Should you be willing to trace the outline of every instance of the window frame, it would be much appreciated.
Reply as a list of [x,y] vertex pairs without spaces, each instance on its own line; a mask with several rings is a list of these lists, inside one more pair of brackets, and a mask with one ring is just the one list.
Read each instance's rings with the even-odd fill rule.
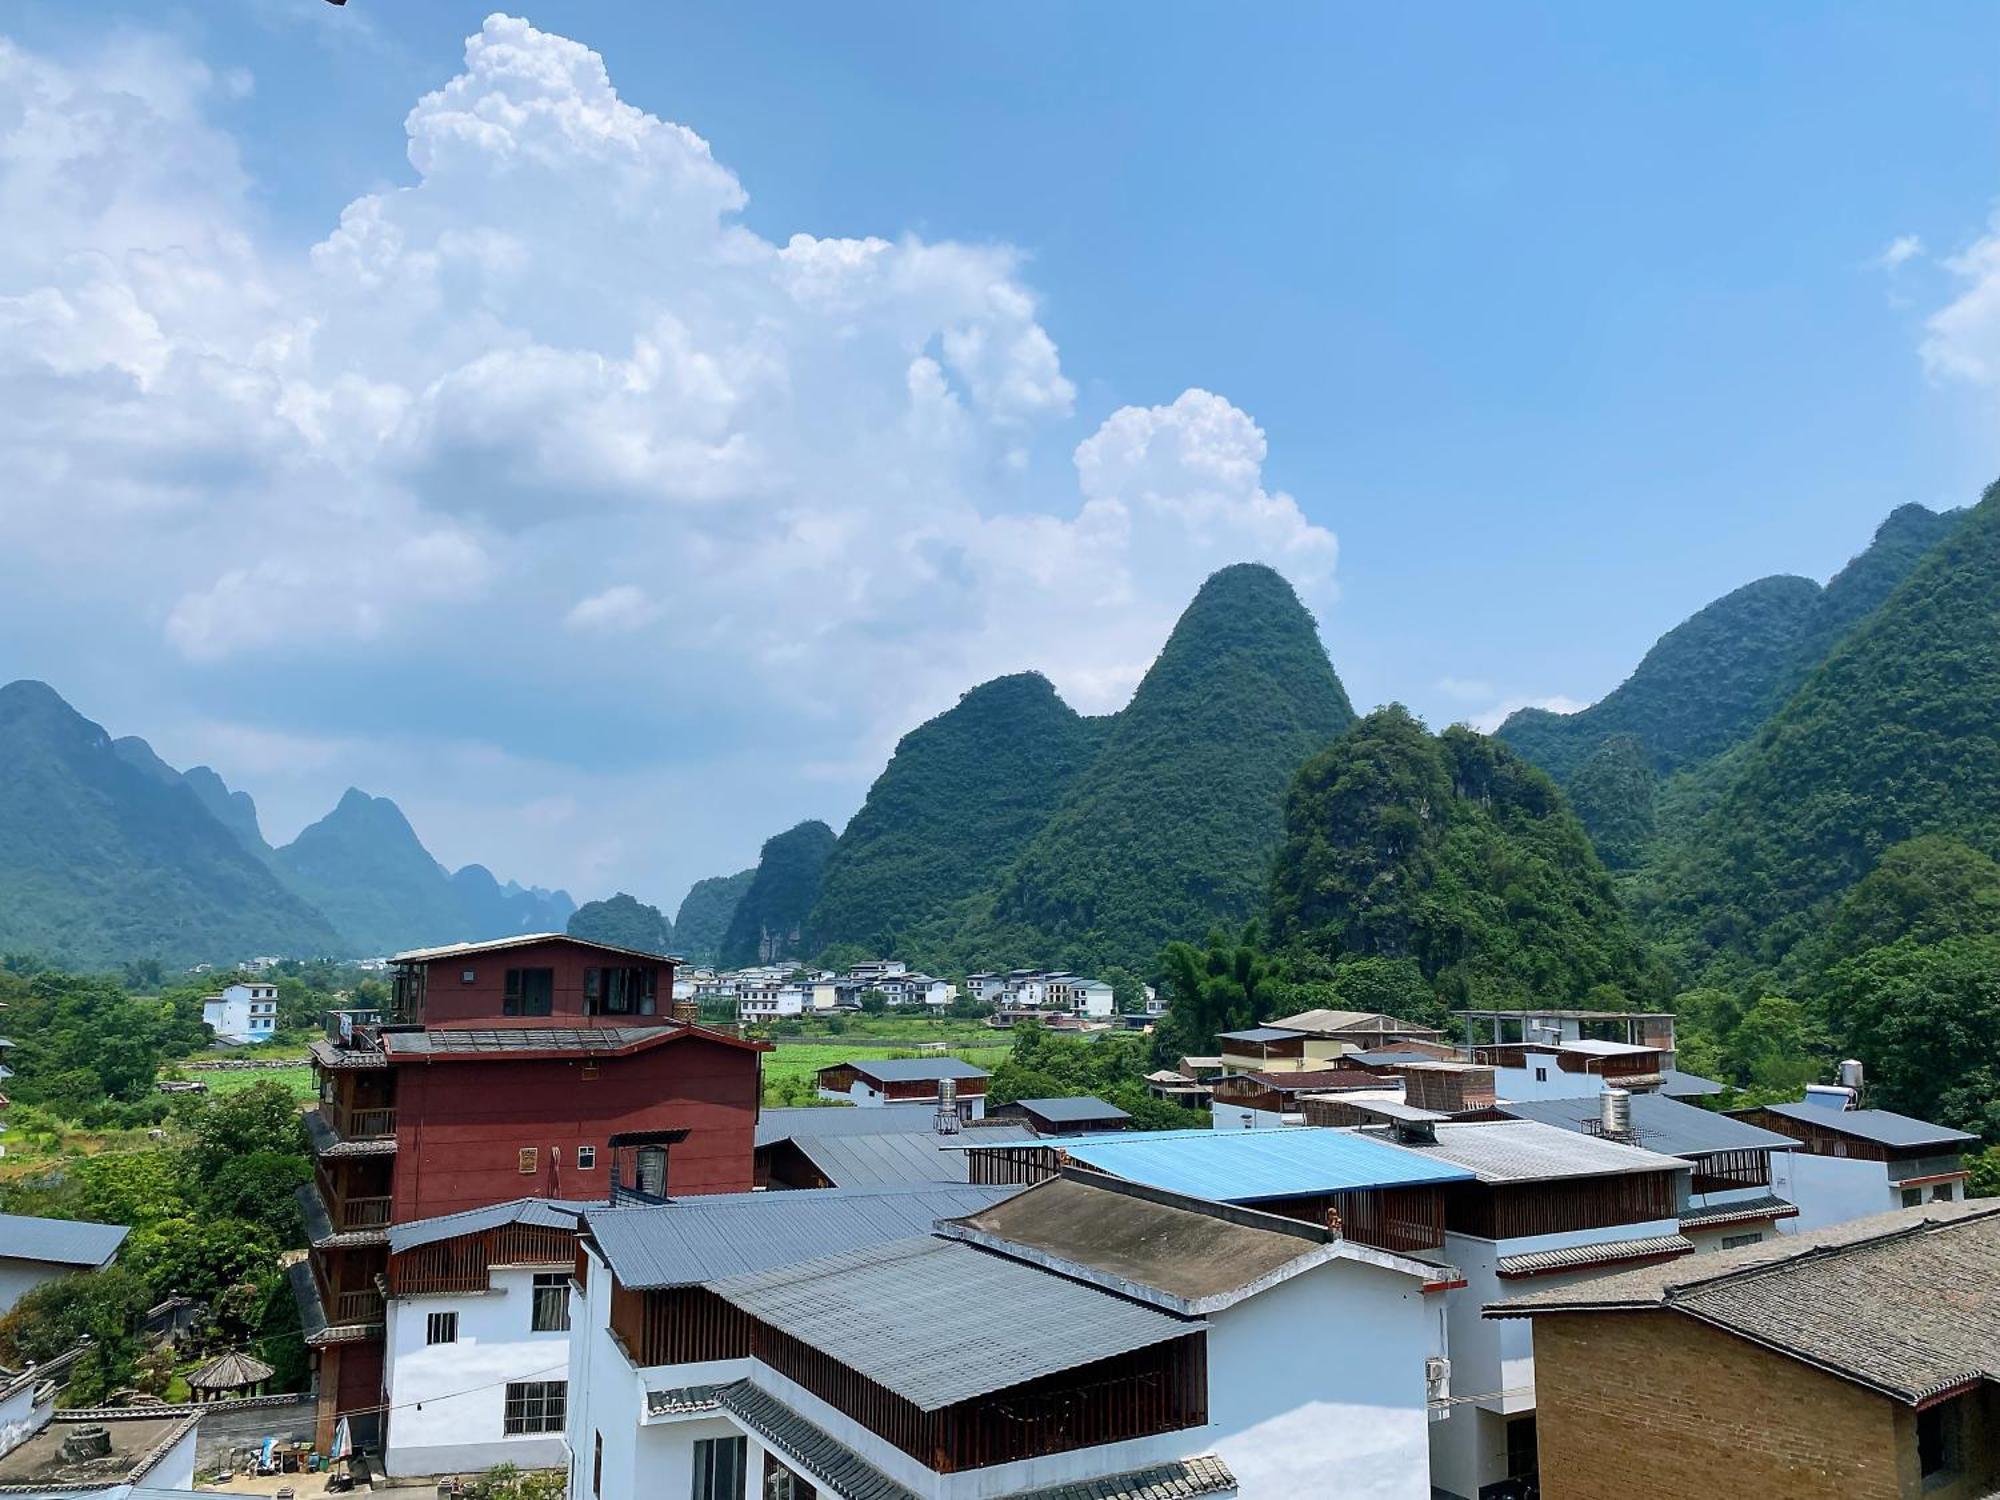
[[536,1436],[562,1433],[566,1426],[567,1404],[567,1384],[566,1380],[507,1382],[503,1391],[503,1436]]
[[[569,1272],[535,1273],[532,1278],[530,1302],[530,1332],[567,1332],[572,1328],[568,1297],[570,1278]],[[545,1321],[546,1311],[552,1304],[555,1308],[554,1321]],[[548,1293],[555,1293],[555,1298],[547,1297]]]
[[548,966],[508,968],[505,972],[502,1009],[503,1016],[540,1017],[553,1015],[554,969]]
[[459,1340],[459,1312],[455,1309],[440,1311],[434,1311],[427,1314],[426,1327],[426,1347],[448,1344],[456,1344]]
[[[692,1477],[691,1500],[742,1500],[747,1476],[747,1439],[739,1435],[734,1437],[698,1439],[692,1444]],[[722,1463],[717,1462],[718,1456],[727,1453],[728,1459]]]
[[593,1145],[579,1145],[576,1149],[576,1169],[581,1170],[594,1170],[597,1164],[597,1148]]

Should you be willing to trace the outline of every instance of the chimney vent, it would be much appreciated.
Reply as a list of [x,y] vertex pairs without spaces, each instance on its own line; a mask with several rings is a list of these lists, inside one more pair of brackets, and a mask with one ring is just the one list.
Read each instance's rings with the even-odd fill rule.
[[106,1426],[95,1424],[78,1426],[63,1436],[60,1446],[61,1459],[66,1463],[75,1464],[108,1457],[113,1449],[111,1434]]

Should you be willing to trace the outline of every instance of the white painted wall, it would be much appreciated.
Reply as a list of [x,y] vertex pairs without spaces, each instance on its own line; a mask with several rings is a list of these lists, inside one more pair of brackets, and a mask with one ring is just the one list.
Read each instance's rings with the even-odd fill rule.
[[5,1454],[32,1436],[48,1423],[54,1408],[53,1397],[38,1405],[35,1400],[36,1390],[43,1382],[32,1379],[26,1381],[0,1404],[0,1454]]
[[9,1310],[28,1292],[43,1283],[77,1272],[82,1269],[73,1265],[11,1257],[0,1257],[0,1315]]
[[[919,1108],[934,1111],[938,1105],[935,1097],[916,1099],[890,1099],[858,1077],[847,1091],[818,1087],[817,1092],[821,1098],[846,1102],[865,1107]],[[975,1120],[985,1118],[985,1101],[983,1095],[961,1095],[958,1100],[962,1117]]]
[[1596,1073],[1572,1073],[1563,1071],[1552,1054],[1539,1059],[1531,1053],[1529,1066],[1523,1068],[1499,1067],[1494,1068],[1496,1096],[1502,1101],[1526,1101],[1550,1099],[1589,1098],[1603,1092],[1605,1079]]
[[1241,1500],[1282,1500],[1328,1492],[1331,1475],[1343,1500],[1428,1500],[1431,1481],[1424,1364],[1435,1342],[1421,1281],[1375,1266],[1342,1260],[1326,1263],[1212,1316],[1209,1338],[1210,1427],[1207,1449],[1220,1455],[1238,1479]]
[[[475,1472],[507,1461],[525,1468],[565,1466],[568,1456],[562,1434],[504,1434],[505,1383],[512,1381],[567,1379],[569,1333],[534,1331],[531,1327],[533,1269],[495,1269],[490,1293],[391,1299],[386,1310],[385,1359],[391,1412],[384,1455],[384,1470],[396,1477]],[[429,1314],[457,1311],[458,1341],[435,1345],[426,1344]]]
[[1483,1397],[1476,1405],[1453,1405],[1449,1417],[1430,1426],[1431,1484],[1461,1498],[1477,1496],[1480,1487],[1504,1478],[1504,1425],[1481,1420],[1480,1411],[1501,1419],[1534,1409],[1532,1333],[1529,1319],[1484,1319],[1482,1309],[1488,1303],[1524,1293],[1574,1284],[1605,1272],[1583,1271],[1502,1281],[1496,1269],[1499,1256],[1677,1233],[1678,1220],[1674,1219],[1495,1241],[1450,1232],[1434,1258],[1457,1268],[1468,1285],[1449,1292],[1446,1307],[1446,1353],[1451,1362],[1451,1393],[1454,1398]]
[[1836,1224],[1901,1207],[1900,1192],[1891,1185],[1886,1162],[1820,1156],[1794,1150],[1773,1158],[1773,1191],[1800,1207],[1800,1215],[1782,1224],[1784,1232],[1796,1232]]
[[234,983],[223,988],[218,996],[204,1000],[203,1020],[219,1038],[249,1044],[270,1040],[276,1031],[277,990],[274,985]]
[[194,1484],[198,1429],[190,1428],[139,1480],[147,1490],[193,1490]]

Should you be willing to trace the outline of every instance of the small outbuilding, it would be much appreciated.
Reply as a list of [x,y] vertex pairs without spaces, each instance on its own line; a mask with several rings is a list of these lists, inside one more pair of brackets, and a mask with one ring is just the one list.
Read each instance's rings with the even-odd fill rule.
[[1022,1121],[1030,1125],[1038,1136],[1091,1134],[1127,1129],[1132,1118],[1127,1111],[1093,1096],[1023,1099],[991,1108],[988,1118]]

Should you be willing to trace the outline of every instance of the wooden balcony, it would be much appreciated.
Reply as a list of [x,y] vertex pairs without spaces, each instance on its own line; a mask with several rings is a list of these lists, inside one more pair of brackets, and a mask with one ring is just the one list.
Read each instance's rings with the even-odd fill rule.
[[384,1318],[384,1300],[379,1290],[368,1288],[338,1293],[333,1300],[331,1322],[335,1324],[365,1324],[382,1322]]
[[337,1100],[322,1100],[319,1109],[322,1118],[343,1139],[353,1141],[393,1139],[396,1132],[396,1110],[394,1106],[380,1107],[360,1107]]
[[343,1230],[360,1230],[384,1228],[390,1223],[393,1198],[386,1196],[379,1196],[338,1198],[329,1205],[330,1214],[337,1228]]

